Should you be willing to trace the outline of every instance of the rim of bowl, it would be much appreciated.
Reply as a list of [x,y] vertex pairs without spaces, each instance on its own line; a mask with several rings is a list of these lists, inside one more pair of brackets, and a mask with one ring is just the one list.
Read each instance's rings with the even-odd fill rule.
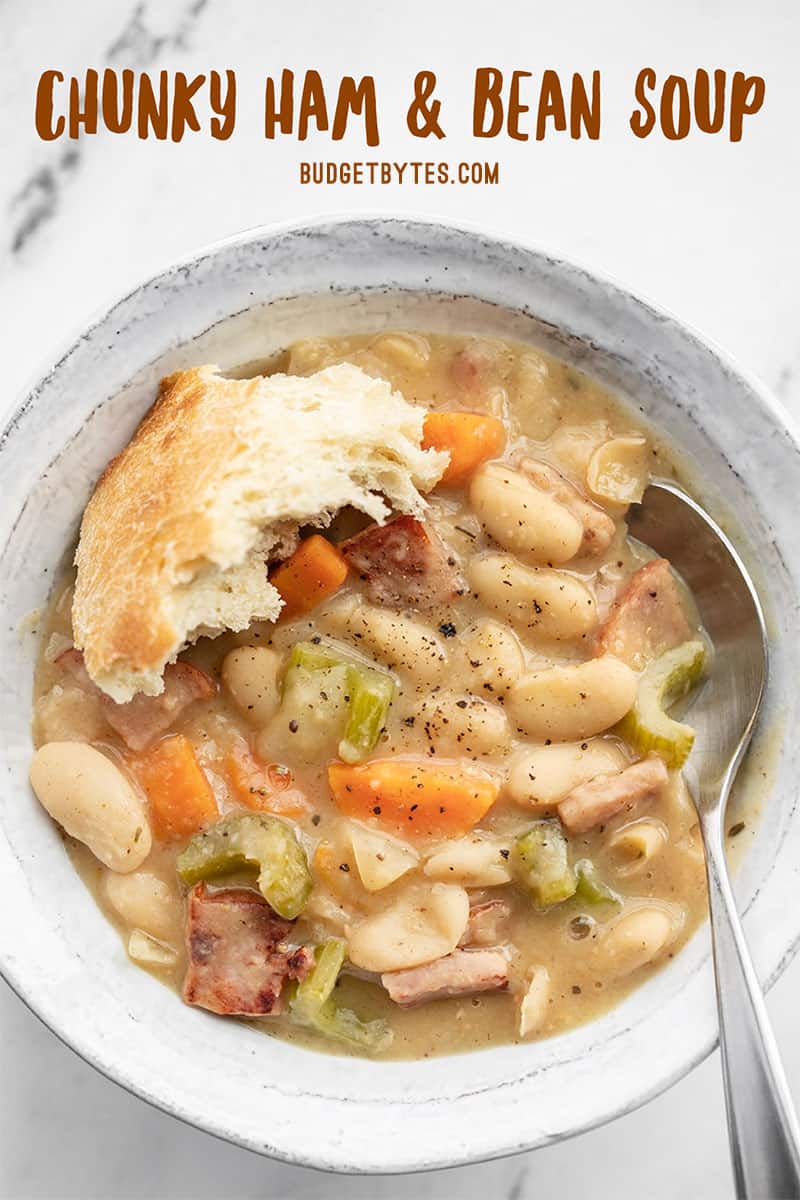
[[[740,378],[790,437],[800,455],[800,425],[757,374],[741,365],[724,347],[667,308],[603,269],[589,268],[571,255],[553,252],[526,236],[490,228],[477,222],[453,221],[449,217],[398,210],[391,213],[359,208],[345,213],[333,212],[299,220],[289,219],[250,227],[202,245],[178,257],[96,307],[59,342],[59,349],[44,360],[44,365],[28,373],[28,382],[19,390],[0,432],[0,457],[12,450],[16,427],[33,404],[39,387],[70,357],[81,341],[137,293],[182,268],[195,265],[230,247],[314,229],[343,225],[399,225],[441,229],[456,235],[463,234],[512,253],[522,250],[612,290],[676,329],[700,348],[710,352],[732,374]],[[0,975],[26,1008],[67,1048],[106,1079],[166,1115],[234,1146],[296,1166],[332,1173],[392,1175],[442,1170],[524,1154],[551,1142],[542,1135],[523,1144],[503,1145],[489,1153],[446,1160],[440,1158],[388,1163],[378,1171],[360,1169],[357,1163],[325,1162],[311,1153],[301,1154],[265,1146],[200,1114],[182,1110],[176,1100],[148,1093],[142,1083],[124,1075],[89,1041],[73,1038],[39,1010],[36,1001],[8,962],[0,958]],[[661,1095],[703,1062],[719,1044],[714,1033],[693,1053],[638,1092],[568,1131],[563,1140],[591,1131],[632,1112]],[[772,971],[761,980],[764,991],[771,989],[800,949],[800,926]],[[752,897],[740,913],[744,917],[756,897]]]

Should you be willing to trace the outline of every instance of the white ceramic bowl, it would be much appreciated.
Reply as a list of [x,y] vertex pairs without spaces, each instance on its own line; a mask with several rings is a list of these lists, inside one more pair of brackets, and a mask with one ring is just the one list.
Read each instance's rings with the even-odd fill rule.
[[[29,793],[27,780],[33,639],[19,637],[20,622],[46,599],[97,474],[133,431],[163,374],[205,360],[227,367],[256,359],[302,335],[402,327],[493,334],[529,341],[568,359],[634,399],[647,420],[666,432],[687,466],[696,495],[732,530],[745,559],[754,570],[770,615],[773,663],[764,727],[796,726],[800,647],[797,630],[800,523],[788,498],[800,494],[800,452],[781,412],[763,392],[684,326],[616,286],[546,254],[454,228],[402,220],[364,219],[248,233],[200,253],[136,289],[88,329],[35,386],[0,439],[0,474],[3,490],[0,551],[0,879],[0,967],[11,986],[64,1041],[105,1074],[173,1115],[247,1147],[288,1161],[344,1171],[385,1172],[448,1166],[521,1151],[569,1136],[638,1106],[690,1070],[713,1046],[716,1024],[707,929],[652,980],[600,1020],[547,1041],[421,1062],[388,1064],[318,1055],[191,1008],[127,960],[119,939],[74,873],[54,827]],[[738,875],[737,890],[759,973],[768,983],[780,972],[800,935],[796,864],[800,859],[800,827],[795,798],[800,742],[794,736],[775,751],[773,780],[758,833]]]

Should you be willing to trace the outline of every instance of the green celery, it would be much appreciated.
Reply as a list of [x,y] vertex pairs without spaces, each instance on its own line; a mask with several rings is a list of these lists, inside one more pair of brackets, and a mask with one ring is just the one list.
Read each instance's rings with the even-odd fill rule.
[[598,875],[594,865],[589,859],[583,859],[574,865],[577,882],[575,895],[590,905],[605,903],[620,904],[620,900],[618,896]]
[[384,1020],[364,1022],[350,1010],[337,1006],[333,993],[345,956],[345,942],[339,939],[330,939],[317,948],[315,965],[310,975],[298,985],[290,1003],[290,1017],[297,1023],[313,1029],[324,1035],[372,1050],[380,1050],[391,1044],[392,1034]]
[[524,834],[517,839],[513,851],[512,864],[517,879],[529,893],[537,906],[546,908],[562,902],[575,894],[578,881],[568,861],[568,843],[558,820],[547,819],[537,822]]
[[178,874],[186,884],[191,885],[201,880],[226,874],[245,866],[258,867],[258,885],[261,893],[276,913],[288,919],[295,919],[303,909],[311,892],[312,880],[305,852],[290,826],[279,819],[264,813],[245,813],[230,816],[194,836],[177,859]]
[[292,646],[283,680],[282,706],[288,710],[308,713],[313,708],[321,715],[323,700],[313,701],[324,693],[328,697],[324,717],[330,723],[340,718],[343,728],[337,751],[344,762],[352,763],[362,761],[374,748],[384,728],[395,691],[394,681],[388,673],[366,665],[324,643],[300,642]]

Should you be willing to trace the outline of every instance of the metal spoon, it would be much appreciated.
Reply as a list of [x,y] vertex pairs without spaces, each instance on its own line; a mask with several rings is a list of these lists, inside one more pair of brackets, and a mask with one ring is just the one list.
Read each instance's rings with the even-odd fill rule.
[[754,729],[767,678],[768,650],[764,618],[753,583],[730,541],[710,517],[686,494],[671,483],[657,482],[647,488],[641,504],[630,509],[630,534],[670,560],[691,588],[703,623],[715,646],[713,670],[692,707],[690,720],[698,735],[685,773],[698,811],[705,849],[727,1118],[737,1196],[742,1200],[800,1198],[800,1131],[759,983],[755,974],[729,882],[724,845],[725,811],[729,793]]

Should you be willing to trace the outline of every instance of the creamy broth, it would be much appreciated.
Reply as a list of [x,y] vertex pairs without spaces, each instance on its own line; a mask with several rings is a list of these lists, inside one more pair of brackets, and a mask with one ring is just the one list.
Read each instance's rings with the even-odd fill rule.
[[[625,504],[591,492],[587,476],[598,466],[597,450],[618,439],[642,439],[649,475],[675,476],[669,453],[605,390],[578,370],[527,346],[421,334],[381,334],[302,342],[268,362],[268,370],[302,375],[345,361],[387,380],[410,401],[433,411],[464,411],[493,415],[504,424],[508,442],[498,457],[515,471],[526,458],[555,469],[616,526],[603,553],[576,553],[560,563],[535,565],[566,577],[593,605],[584,633],[566,637],[508,607],[504,596],[518,585],[502,573],[530,563],[525,554],[495,541],[470,497],[472,484],[434,488],[425,520],[468,585],[463,595],[419,612],[369,602],[357,569],[329,598],[299,618],[199,642],[180,657],[207,672],[218,685],[213,698],[196,700],[167,733],[187,737],[210,784],[221,817],[243,809],[232,775],[237,754],[273,767],[263,807],[294,825],[310,863],[315,889],[291,932],[291,944],[314,947],[331,938],[343,938],[420,887],[465,887],[472,911],[494,900],[502,903],[498,929],[485,934],[488,948],[499,947],[508,967],[506,988],[399,1007],[380,984],[378,971],[355,970],[346,962],[333,995],[364,1020],[383,1018],[393,1032],[392,1044],[372,1052],[385,1058],[418,1058],[551,1035],[600,1015],[679,951],[705,914],[704,864],[694,808],[677,769],[655,794],[584,830],[567,833],[570,870],[589,859],[608,899],[575,894],[547,907],[534,903],[520,880],[515,844],[535,823],[557,820],[558,803],[532,805],[520,792],[521,756],[548,743],[590,747],[609,761],[598,773],[622,771],[644,756],[609,727],[578,737],[532,733],[509,700],[511,681],[554,667],[570,667],[592,660],[595,635],[630,578],[651,556],[625,538]],[[222,665],[236,647],[265,648],[281,656],[281,672],[298,642],[334,647],[393,676],[395,692],[383,732],[366,759],[458,763],[497,782],[497,798],[473,826],[451,837],[400,830],[380,813],[366,811],[358,827],[403,843],[417,857],[411,869],[378,891],[366,890],[353,849],[353,819],[343,815],[332,797],[327,771],[337,747],[322,730],[314,753],[295,749],[305,730],[291,730],[273,714],[262,728]],[[149,934],[170,961],[140,963],[180,991],[188,965],[183,935],[185,889],[175,870],[187,838],[155,844],[139,872],[152,877],[146,902],[75,839],[66,839],[76,867],[127,943],[135,928]],[[71,644],[71,578],[66,578],[48,608],[36,678],[34,733],[37,746],[60,741],[93,742],[138,781],[136,761],[106,722],[94,691],[65,670],[60,656]],[[426,862],[457,839],[476,839],[497,849],[494,865],[511,876],[505,882],[475,883],[462,865],[426,873]],[[336,1053],[364,1052],[298,1025],[285,1013],[256,1020],[260,1028]],[[670,933],[648,954],[647,932],[622,939],[613,932],[635,914],[663,914]],[[520,1033],[520,1005],[535,973],[546,982],[528,1032]],[[370,522],[344,511],[324,533],[334,543],[353,537]],[[681,595],[693,638],[702,637],[690,599]],[[254,887],[254,875],[241,871],[232,881]]]

